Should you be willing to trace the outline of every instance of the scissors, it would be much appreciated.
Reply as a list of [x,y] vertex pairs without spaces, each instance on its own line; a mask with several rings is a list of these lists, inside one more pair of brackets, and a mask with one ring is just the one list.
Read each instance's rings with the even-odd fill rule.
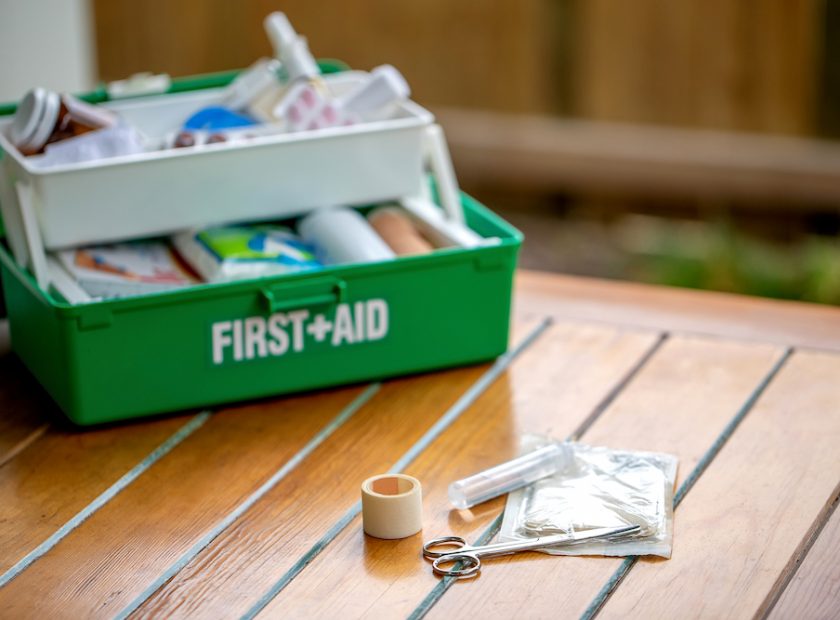
[[[639,532],[641,528],[637,525],[616,527],[600,528],[566,534],[561,534],[493,544],[482,546],[469,546],[463,538],[455,536],[440,537],[427,542],[423,547],[423,557],[432,560],[433,572],[440,575],[459,578],[475,576],[481,568],[481,558],[488,558],[572,543],[583,540],[598,538],[610,538],[628,535]],[[456,564],[451,570],[444,567],[449,564]]]

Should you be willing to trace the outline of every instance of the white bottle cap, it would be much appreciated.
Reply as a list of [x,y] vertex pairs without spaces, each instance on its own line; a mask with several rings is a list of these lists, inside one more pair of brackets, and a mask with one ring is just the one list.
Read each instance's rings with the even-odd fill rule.
[[10,130],[10,138],[13,144],[24,154],[34,153],[40,150],[46,143],[52,133],[58,119],[60,107],[60,97],[57,93],[40,88],[29,90],[20,103]]
[[376,111],[393,102],[405,99],[410,95],[410,89],[407,82],[399,71],[391,65],[382,65],[372,70],[370,78],[365,82],[340,99],[337,105],[341,110],[349,114],[362,115]]
[[285,14],[281,12],[273,12],[266,17],[264,21],[264,27],[274,50],[275,57],[279,59],[283,58],[285,51],[298,37],[298,36]]

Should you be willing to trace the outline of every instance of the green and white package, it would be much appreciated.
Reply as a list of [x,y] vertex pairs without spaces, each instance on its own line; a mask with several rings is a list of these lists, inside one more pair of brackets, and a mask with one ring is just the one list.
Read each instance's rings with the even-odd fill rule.
[[185,260],[208,282],[216,282],[317,269],[322,266],[315,256],[312,248],[298,237],[287,227],[266,224],[262,225],[234,225],[214,227],[196,231],[188,231],[175,235],[171,241]]

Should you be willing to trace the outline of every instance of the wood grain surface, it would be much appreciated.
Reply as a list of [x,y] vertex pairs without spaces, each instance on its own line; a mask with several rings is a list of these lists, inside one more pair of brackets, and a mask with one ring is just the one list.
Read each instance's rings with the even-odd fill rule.
[[[8,617],[110,617],[183,553],[206,530],[241,501],[353,400],[362,388],[350,388],[301,397],[263,402],[215,414],[207,423],[71,533],[54,548],[0,591],[0,607]],[[54,492],[75,493],[72,482],[65,487],[53,486]],[[130,427],[122,427],[123,441],[133,441]],[[65,439],[66,446],[89,441],[84,433],[75,442]],[[120,450],[115,439],[108,450],[111,455]],[[107,472],[108,459],[101,466]]]
[[767,617],[771,620],[782,620],[795,617],[801,620],[811,620],[840,618],[840,562],[837,557],[840,546],[840,510],[836,510],[836,498],[834,511],[791,581]]
[[[53,426],[24,451],[0,469],[0,573],[4,572],[54,532],[145,457],[185,423],[185,416],[169,419],[97,430],[77,431]],[[5,590],[0,590],[1,599]]]
[[451,511],[446,489],[450,482],[515,456],[522,433],[535,432],[564,437],[575,430],[656,342],[655,334],[562,324],[555,326],[516,361],[505,378],[496,383],[406,471],[423,482],[424,504],[423,532],[399,541],[382,541],[363,535],[359,517],[343,532],[326,553],[321,555],[268,606],[260,617],[406,617],[438,581],[419,553],[423,540],[450,533],[474,540],[499,513],[504,504],[504,497],[483,504],[474,511]]
[[316,451],[192,562],[139,610],[137,615],[149,617],[240,616],[277,580],[324,535],[327,530],[359,500],[359,486],[364,479],[388,470],[458,398],[476,382],[486,367],[474,367],[444,373],[388,382],[376,396]]
[[[840,492],[840,354],[840,313],[836,309],[520,272],[516,313],[519,340],[547,313],[561,321],[546,330],[433,441],[423,434],[490,373],[488,364],[390,381],[351,415],[365,385],[256,402],[214,414],[0,590],[0,618],[112,617],[139,600],[136,616],[219,617],[245,614],[293,567],[305,560],[298,575],[262,610],[262,617],[406,617],[440,584],[419,552],[422,540],[451,532],[475,541],[502,510],[502,497],[470,511],[449,510],[447,483],[515,455],[521,434],[538,431],[562,437],[583,429],[582,442],[619,448],[668,451],[680,455],[679,481],[683,482],[704,455],[716,455],[676,511],[673,559],[637,562],[601,608],[603,617],[751,616],[829,618],[838,615],[840,511],[833,510]],[[6,570],[60,528],[193,418],[187,415],[78,432],[61,423],[51,402],[13,357],[0,356],[0,404],[6,408],[0,424],[0,571]],[[475,614],[485,617],[580,615],[614,575],[621,560],[521,555],[490,560],[478,580],[453,584],[430,609],[430,617]],[[404,470],[424,483],[424,532],[403,541],[381,541],[364,536],[354,511],[360,480],[391,467],[413,451]],[[706,452],[753,394],[761,396],[719,452]],[[230,516],[290,462],[298,464],[235,521]],[[818,345],[823,351],[801,348],[788,358],[765,392],[758,390],[787,345]],[[660,342],[660,328],[675,332]],[[340,411],[350,416],[336,426]]]
[[605,605],[599,617],[608,618],[648,617],[677,617],[689,614],[706,617],[762,617],[800,559],[803,547],[817,525],[821,525],[840,480],[840,389],[840,356],[809,352],[795,353],[678,509],[674,555],[669,562],[640,561]]
[[[782,354],[782,350],[774,346],[724,343],[710,339],[675,337],[667,342],[635,379],[581,438],[583,442],[618,449],[660,451],[677,455],[680,460],[677,485],[681,484]],[[470,612],[482,617],[579,617],[622,562],[621,558],[554,557],[535,554],[521,554],[492,561],[475,582],[457,582],[431,610],[430,618],[458,617]],[[674,540],[675,553],[679,552],[684,530],[677,515]]]
[[695,333],[735,339],[775,343],[784,346],[800,346],[840,351],[840,310],[832,306],[789,301],[770,300],[731,294],[675,288],[520,270],[516,277],[515,315],[520,319],[549,315],[562,320],[574,320],[670,331]]

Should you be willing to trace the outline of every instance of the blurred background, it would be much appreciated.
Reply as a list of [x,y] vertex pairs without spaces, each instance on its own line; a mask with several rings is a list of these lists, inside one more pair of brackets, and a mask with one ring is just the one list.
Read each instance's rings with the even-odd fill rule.
[[840,0],[622,0],[426,0],[408,3],[391,0],[345,0],[338,2],[243,0],[0,0],[0,101],[15,100],[35,84],[74,92],[143,71],[185,75],[245,67],[271,51],[261,21],[271,10],[284,10],[317,56],[338,58],[361,70],[389,62],[401,70],[412,86],[414,98],[437,114],[446,131],[462,187],[526,232],[523,267],[575,274],[840,304],[840,143],[840,71]]

